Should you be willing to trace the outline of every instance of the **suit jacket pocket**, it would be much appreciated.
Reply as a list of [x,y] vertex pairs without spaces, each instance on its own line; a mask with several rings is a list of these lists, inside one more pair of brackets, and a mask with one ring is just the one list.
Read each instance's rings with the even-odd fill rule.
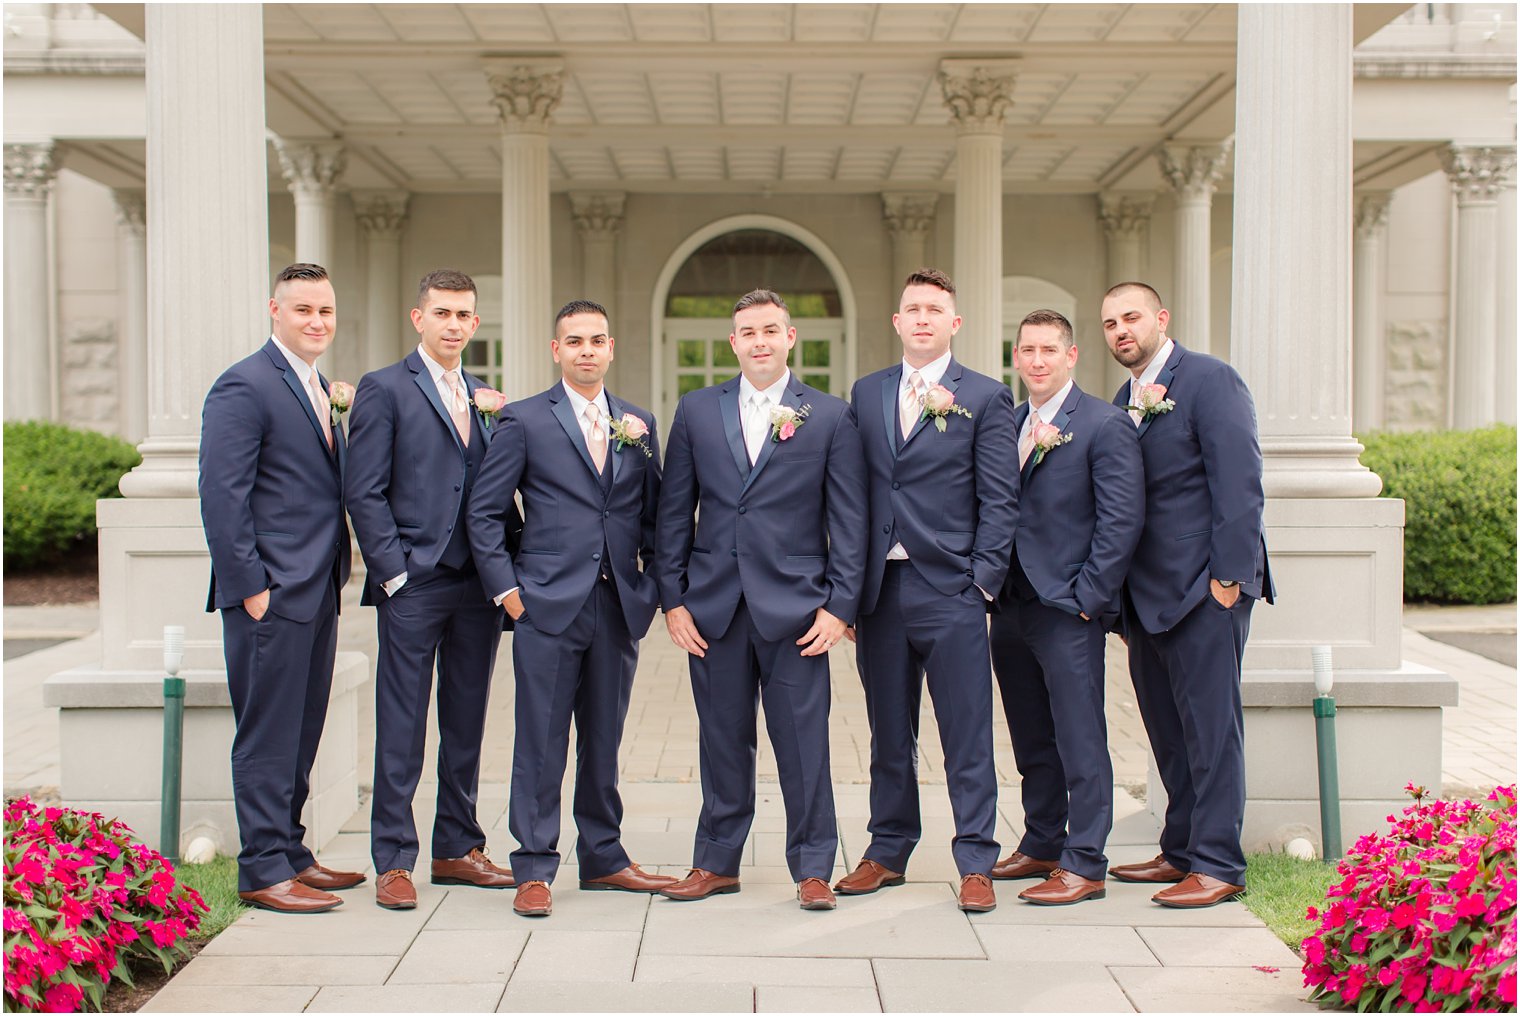
[[1174,538],[1178,541],[1188,540],[1212,534],[1212,529],[1204,529],[1181,534]]
[[963,556],[969,555],[971,551],[974,533],[967,531],[935,531],[935,540],[942,548],[952,554]]

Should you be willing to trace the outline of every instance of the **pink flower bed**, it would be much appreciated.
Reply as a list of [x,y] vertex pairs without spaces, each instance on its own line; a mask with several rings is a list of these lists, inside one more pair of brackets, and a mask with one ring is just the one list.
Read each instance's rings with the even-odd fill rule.
[[1311,988],[1310,999],[1323,1007],[1354,1006],[1360,1011],[1471,1012],[1516,1010],[1516,787],[1498,787],[1483,802],[1429,800],[1423,787],[1406,787],[1415,801],[1398,820],[1389,815],[1390,833],[1364,835],[1337,866],[1342,879],[1327,890],[1327,908],[1308,908],[1307,919],[1319,922],[1314,934],[1303,940],[1305,984]]
[[132,983],[125,961],[130,957],[155,958],[168,970],[208,908],[195,890],[180,886],[163,856],[137,841],[126,825],[98,814],[53,807],[41,809],[24,797],[9,804],[4,811],[4,880],[5,1010],[14,1011],[73,1012],[85,1007],[99,1009],[106,985],[115,977]]

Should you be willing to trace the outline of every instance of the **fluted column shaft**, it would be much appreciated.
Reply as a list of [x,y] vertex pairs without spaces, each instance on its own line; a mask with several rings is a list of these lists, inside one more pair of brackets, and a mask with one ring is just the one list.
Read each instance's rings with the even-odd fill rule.
[[[1146,269],[1143,244],[1147,234],[1154,204],[1154,194],[1104,192],[1099,199],[1099,216],[1107,243],[1107,274],[1105,288],[1126,281],[1145,281]],[[1083,356],[1098,356],[1103,360],[1104,396],[1110,394],[1130,378],[1129,370],[1108,355],[1101,335],[1096,335],[1097,344]],[[1077,344],[1082,348],[1080,335]]]
[[1381,481],[1356,460],[1362,448],[1351,436],[1351,246],[1349,232],[1333,225],[1351,220],[1351,12],[1348,4],[1329,4],[1283,7],[1257,3],[1239,8],[1239,35],[1254,42],[1238,50],[1231,359],[1250,387],[1255,400],[1269,497],[1371,497],[1381,489]]
[[410,302],[411,290],[401,279],[400,239],[405,220],[409,194],[401,191],[356,192],[354,196],[356,219],[365,243],[367,269],[366,278],[366,335],[363,344],[362,371],[373,370],[392,362],[412,349],[415,344],[415,332],[404,326],[403,300]]
[[502,123],[503,188],[502,193],[502,341],[503,391],[514,400],[537,392],[549,376],[551,363],[546,348],[552,333],[549,203],[549,121],[562,93],[562,67],[558,62],[488,62],[486,70]]
[[47,225],[47,201],[57,169],[52,141],[4,145],[5,199],[4,240],[4,376],[5,420],[51,419],[53,415],[53,390],[50,268]]
[[1166,147],[1157,152],[1161,167],[1175,197],[1174,273],[1173,292],[1168,298],[1173,323],[1169,326],[1190,349],[1211,353],[1210,328],[1210,261],[1212,200],[1231,146],[1227,143],[1186,147]]
[[1441,151],[1442,163],[1451,181],[1457,202],[1457,222],[1455,286],[1452,303],[1453,332],[1452,427],[1464,429],[1486,426],[1497,421],[1496,388],[1490,373],[1494,370],[1497,352],[1498,278],[1495,265],[1498,235],[1498,195],[1515,164],[1515,146],[1449,146]]
[[941,63],[940,79],[945,103],[950,109],[957,128],[954,257],[954,277],[957,289],[956,306],[964,324],[955,341],[956,358],[966,365],[992,377],[1001,376],[1002,310],[1002,151],[1004,117],[1012,99],[1014,64],[1010,61],[947,60]]
[[621,229],[626,195],[620,192],[572,192],[570,196],[573,218],[581,244],[582,264],[581,297],[601,304],[609,310],[609,324],[615,336],[617,330],[612,322],[616,313],[616,252],[617,238]]
[[1497,197],[1497,222],[1498,236],[1496,256],[1497,288],[1495,378],[1495,401],[1497,421],[1514,425],[1517,421],[1515,379],[1517,375],[1517,335],[1512,316],[1517,306],[1517,237],[1516,232],[1517,212],[1515,171],[1512,166]]
[[1362,433],[1385,425],[1386,341],[1383,311],[1385,271],[1382,243],[1386,230],[1391,194],[1385,190],[1358,194],[1355,207],[1353,271],[1353,431]]
[[[205,394],[225,367],[257,348],[271,329],[265,308],[269,291],[266,141],[261,10],[253,4],[151,4],[146,7],[148,334],[148,437],[140,447],[145,460],[120,482],[127,497],[196,497],[200,413]],[[195,290],[195,313],[187,312],[185,301],[189,289]]]
[[121,330],[118,337],[118,362],[121,380],[120,401],[120,423],[122,436],[135,444],[148,436],[148,376],[146,196],[142,189],[118,189],[113,192],[117,212],[118,288],[120,295]]

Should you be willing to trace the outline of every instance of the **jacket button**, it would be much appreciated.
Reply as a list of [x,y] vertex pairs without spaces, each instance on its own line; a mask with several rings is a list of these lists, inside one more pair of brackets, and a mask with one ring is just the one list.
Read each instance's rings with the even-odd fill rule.
[[731,551],[731,556],[736,558],[738,556],[737,551],[738,550],[734,549],[732,550]]
[[457,492],[461,490],[461,485],[456,484],[453,489]]
[[745,514],[747,510],[745,506],[742,505],[737,508],[738,514]]
[[900,482],[892,482],[892,490],[896,490],[900,489]]
[[592,560],[596,561],[600,561],[600,556],[599,552],[591,555]]
[[974,572],[969,569],[966,573],[968,578],[974,578]]
[[882,530],[884,534],[890,534],[891,530],[890,525],[883,525]]
[[604,511],[604,518],[610,518],[610,511]]

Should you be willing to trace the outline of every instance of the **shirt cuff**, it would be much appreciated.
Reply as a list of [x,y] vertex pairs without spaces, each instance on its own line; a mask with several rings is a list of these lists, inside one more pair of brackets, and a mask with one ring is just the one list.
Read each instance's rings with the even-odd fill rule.
[[382,588],[388,597],[392,596],[404,586],[407,580],[408,573],[404,570],[402,573],[386,581],[382,584]]
[[985,600],[990,602],[995,598],[979,585],[975,586],[982,594]]
[[495,597],[493,601],[495,605],[500,606],[504,603],[504,600],[514,592],[520,590],[521,586],[515,586],[503,592]]

